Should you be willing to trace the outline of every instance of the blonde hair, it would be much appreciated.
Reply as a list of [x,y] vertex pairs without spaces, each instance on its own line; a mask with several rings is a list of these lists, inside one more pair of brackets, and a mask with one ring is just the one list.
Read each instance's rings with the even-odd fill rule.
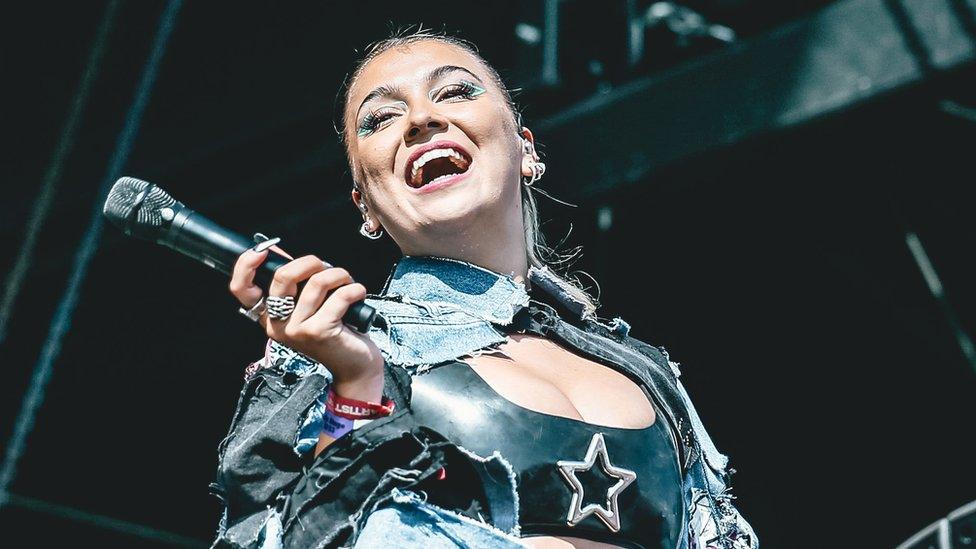
[[[392,49],[401,49],[418,42],[433,41],[454,46],[470,54],[480,63],[502,94],[511,113],[513,126],[517,133],[522,126],[521,115],[509,89],[505,85],[497,71],[483,58],[474,44],[466,40],[443,33],[437,33],[419,27],[412,31],[409,27],[392,32],[390,37],[374,42],[366,47],[362,56],[356,63],[355,68],[344,84],[344,92],[340,92],[342,97],[341,108],[337,109],[336,128],[345,147],[350,169],[354,170],[347,137],[344,109],[348,102],[353,83],[358,79],[367,64],[380,55]],[[593,315],[598,307],[598,301],[586,291],[578,280],[565,272],[571,262],[579,256],[580,249],[576,248],[568,253],[561,253],[547,245],[540,227],[537,203],[531,186],[523,184],[521,188],[521,202],[528,264],[538,269],[548,267],[552,270],[558,269],[563,272],[556,277],[562,290],[582,304],[584,317]],[[353,186],[362,193],[358,183],[353,173]]]

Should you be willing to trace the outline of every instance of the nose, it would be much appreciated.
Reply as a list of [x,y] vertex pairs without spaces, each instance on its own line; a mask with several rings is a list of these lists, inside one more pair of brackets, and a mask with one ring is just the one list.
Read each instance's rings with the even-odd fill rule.
[[435,105],[425,104],[410,110],[409,123],[406,129],[404,138],[407,143],[421,141],[432,135],[445,131],[448,126],[448,122],[436,109]]

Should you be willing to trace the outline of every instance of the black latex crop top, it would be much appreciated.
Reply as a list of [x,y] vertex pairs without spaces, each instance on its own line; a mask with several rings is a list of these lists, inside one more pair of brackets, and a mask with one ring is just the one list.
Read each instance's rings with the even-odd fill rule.
[[438,431],[457,444],[484,457],[497,450],[511,465],[515,471],[519,501],[519,522],[522,536],[544,535],[576,537],[628,547],[645,548],[676,547],[684,519],[681,474],[675,444],[663,415],[659,414],[654,424],[642,430],[596,426],[580,421],[533,411],[514,404],[497,393],[464,362],[452,362],[413,377],[411,407],[418,421]]

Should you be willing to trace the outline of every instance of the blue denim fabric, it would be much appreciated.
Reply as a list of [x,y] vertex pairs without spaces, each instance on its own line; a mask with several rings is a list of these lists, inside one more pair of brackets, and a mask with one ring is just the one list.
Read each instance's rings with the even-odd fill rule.
[[391,547],[412,547],[428,549],[487,548],[508,549],[521,549],[525,547],[518,539],[491,526],[426,503],[421,496],[413,492],[393,489],[392,503],[370,514],[354,546],[355,549],[387,549]]
[[501,325],[509,325],[515,314],[530,302],[524,284],[515,281],[509,276],[503,276],[480,267],[455,260],[438,258],[407,256],[398,263],[383,292],[384,298],[394,298],[398,296],[407,296],[420,303],[464,311],[475,317]]
[[[430,549],[464,549],[468,548],[525,549],[524,545],[515,537],[491,526],[426,503],[422,496],[411,491],[404,491],[394,488],[391,492],[391,500],[381,508],[371,513],[366,520],[353,547],[357,549],[419,548]],[[279,514],[271,509],[268,514],[258,542],[260,549],[283,549],[281,538],[282,524]]]
[[492,325],[508,326],[517,312],[530,302],[524,285],[504,276],[459,261],[421,257],[405,257],[399,263],[387,283],[382,295],[366,302],[378,309],[387,321],[385,329],[375,327],[369,334],[391,363],[407,367],[429,366],[454,359],[463,354],[497,345],[505,341],[505,336]]
[[[455,359],[457,351],[463,347],[467,351],[487,348],[505,342],[505,337],[490,322],[459,309],[439,304],[423,304],[406,297],[392,297],[387,299],[366,299],[367,303],[381,311],[387,323],[385,329],[373,328],[369,334],[389,362],[409,369],[433,365]],[[450,333],[450,342],[446,345],[443,338]]]
[[327,392],[318,396],[303,420],[297,434],[294,447],[296,454],[301,455],[313,450],[317,444],[319,439],[319,435],[322,431],[324,426],[323,422],[327,397]]

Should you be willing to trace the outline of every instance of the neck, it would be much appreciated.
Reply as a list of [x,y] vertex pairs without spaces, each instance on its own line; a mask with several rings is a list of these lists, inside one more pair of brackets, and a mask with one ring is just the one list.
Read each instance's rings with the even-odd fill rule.
[[527,277],[528,266],[524,242],[520,246],[514,244],[507,246],[493,244],[485,246],[469,242],[463,247],[453,248],[454,253],[432,254],[441,257],[460,260],[500,274],[511,276],[515,281],[523,282]]
[[442,231],[423,246],[401,248],[403,254],[411,256],[430,256],[454,259],[475,265],[500,274],[512,276],[516,281],[522,282],[526,280],[528,268],[527,252],[522,220],[518,218],[517,223],[472,223],[454,231]]

